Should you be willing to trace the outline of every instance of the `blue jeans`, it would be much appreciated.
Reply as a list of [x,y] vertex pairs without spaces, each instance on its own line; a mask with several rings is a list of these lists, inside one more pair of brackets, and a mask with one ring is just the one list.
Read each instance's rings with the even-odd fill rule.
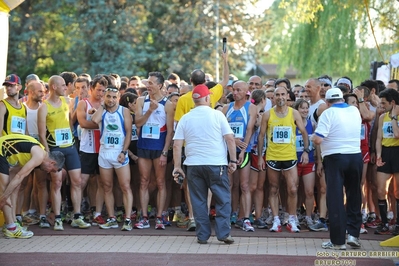
[[229,236],[231,227],[230,226],[231,201],[230,186],[226,166],[214,166],[206,165],[204,166],[187,166],[187,178],[192,205],[194,218],[196,222],[196,235],[199,240],[208,240],[211,235],[211,223],[209,218],[207,201],[209,188],[213,194],[213,198],[215,202],[216,215],[215,220],[215,232],[218,240],[224,239]]

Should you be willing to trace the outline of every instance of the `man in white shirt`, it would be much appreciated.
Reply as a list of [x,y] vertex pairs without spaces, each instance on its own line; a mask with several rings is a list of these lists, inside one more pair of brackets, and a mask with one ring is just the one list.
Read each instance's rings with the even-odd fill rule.
[[[356,107],[347,105],[344,101],[342,91],[338,88],[332,88],[326,92],[326,100],[329,107],[320,116],[313,140],[315,144],[320,145],[327,186],[327,206],[329,211],[330,223],[330,241],[322,243],[322,248],[344,250],[346,249],[345,243],[346,231],[348,232],[347,244],[355,248],[360,248],[361,245],[358,238],[362,221],[361,206],[361,193],[360,184],[362,173],[363,161],[360,148],[361,118],[359,110]],[[344,187],[346,192],[346,209],[344,205]]]
[[[217,214],[215,228],[217,239],[231,245],[234,241],[230,234],[230,222],[231,204],[230,187],[228,173],[232,173],[237,169],[236,152],[236,148],[234,139],[234,135],[223,113],[210,107],[210,93],[208,89],[203,83],[194,88],[192,95],[195,104],[195,108],[181,118],[175,132],[173,150],[174,163],[175,167],[173,172],[176,182],[180,174],[184,179],[185,174],[181,167],[181,152],[184,141],[186,143],[185,150],[186,159],[184,163],[187,167],[188,184],[196,227],[197,242],[200,244],[206,244],[211,234],[211,225],[208,214],[207,200],[209,188],[213,194]],[[227,149],[231,160],[227,164]]]

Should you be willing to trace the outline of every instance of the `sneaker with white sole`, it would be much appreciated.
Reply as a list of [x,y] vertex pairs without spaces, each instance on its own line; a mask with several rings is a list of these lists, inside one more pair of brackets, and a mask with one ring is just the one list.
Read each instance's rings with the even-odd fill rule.
[[250,221],[249,219],[245,219],[243,222],[242,229],[243,230],[247,232],[251,231],[253,232],[255,231],[253,226],[252,226]]
[[306,216],[304,220],[305,220],[306,227],[309,228],[309,227],[314,225],[314,222],[310,216]]
[[149,222],[147,218],[144,218],[142,219],[137,223],[134,225],[134,228],[139,229],[146,229],[150,228],[150,226]]
[[332,241],[327,241],[329,242],[323,242],[322,244],[322,248],[327,249],[342,250],[346,250],[346,246],[345,244],[343,245],[336,245],[331,242]]
[[347,240],[347,244],[354,248],[360,248],[361,246],[361,244],[358,237],[355,237],[349,234],[348,235]]
[[327,225],[319,220],[316,223],[308,228],[312,231],[328,231],[328,229]]
[[42,228],[50,228],[50,224],[46,218],[47,217],[44,217],[40,218],[40,220],[39,227]]
[[110,218],[108,218],[105,224],[102,224],[98,226],[102,229],[105,229],[118,228],[118,224],[116,218],[114,217]]
[[4,236],[7,238],[17,238],[26,239],[30,238],[34,235],[33,232],[25,230],[21,227],[17,226],[15,230],[12,231],[7,229],[4,230]]
[[63,223],[61,219],[60,218],[56,218],[58,219],[55,219],[54,226],[54,230],[57,231],[62,231],[64,230],[63,225]]
[[131,219],[125,219],[124,223],[122,227],[121,231],[131,231],[132,229],[132,223]]
[[300,228],[299,230],[296,220],[295,222],[295,219],[289,219],[288,222],[287,226],[286,226],[289,232],[294,233],[298,233],[300,232]]
[[281,223],[279,219],[274,219],[273,222],[271,229],[270,227],[270,232],[282,232]]
[[161,218],[157,218],[155,224],[155,229],[158,229],[165,230],[165,224],[164,226],[163,222]]
[[361,234],[367,234],[368,232],[369,231],[365,228],[364,224],[361,224],[360,233]]
[[72,227],[81,229],[85,229],[91,227],[91,224],[84,221],[84,217],[82,216],[81,216],[77,219],[73,219],[71,225]]

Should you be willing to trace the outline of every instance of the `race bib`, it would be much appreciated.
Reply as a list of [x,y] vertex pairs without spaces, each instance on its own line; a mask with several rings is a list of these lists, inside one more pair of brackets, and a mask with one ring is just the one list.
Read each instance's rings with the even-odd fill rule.
[[11,132],[14,133],[25,134],[26,128],[26,119],[22,117],[12,116],[11,119]]
[[137,128],[136,125],[133,124],[132,127],[132,133],[131,140],[138,140],[137,132]]
[[304,148],[304,143],[302,135],[297,135],[296,138],[296,151],[299,152],[303,152]]
[[[392,125],[392,123],[390,122],[383,122],[383,128],[382,126],[383,134],[383,138],[394,138],[393,130]],[[399,121],[398,124],[399,126]]]
[[55,136],[56,146],[66,145],[68,144],[72,144],[72,133],[70,129],[71,128],[65,128],[63,129],[56,129],[55,132]]
[[244,136],[244,124],[241,122],[233,122],[229,124],[234,134],[234,138],[243,138]]
[[107,148],[113,148],[118,146],[122,146],[122,138],[120,133],[117,133],[107,132],[105,136],[104,137],[104,147]]
[[144,138],[155,139],[159,139],[160,137],[160,128],[159,124],[153,123],[146,123],[146,124],[142,126],[142,137]]
[[273,129],[273,143],[287,144],[290,143],[292,131],[292,128],[289,126],[275,126]]
[[362,124],[361,127],[361,132],[360,136],[361,140],[364,140],[365,138],[366,128],[364,124]]

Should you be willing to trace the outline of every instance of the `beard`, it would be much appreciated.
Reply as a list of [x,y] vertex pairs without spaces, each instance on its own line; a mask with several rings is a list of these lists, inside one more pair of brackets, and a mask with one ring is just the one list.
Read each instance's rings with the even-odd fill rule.
[[14,97],[19,94],[17,93],[7,93],[7,96],[10,97]]

